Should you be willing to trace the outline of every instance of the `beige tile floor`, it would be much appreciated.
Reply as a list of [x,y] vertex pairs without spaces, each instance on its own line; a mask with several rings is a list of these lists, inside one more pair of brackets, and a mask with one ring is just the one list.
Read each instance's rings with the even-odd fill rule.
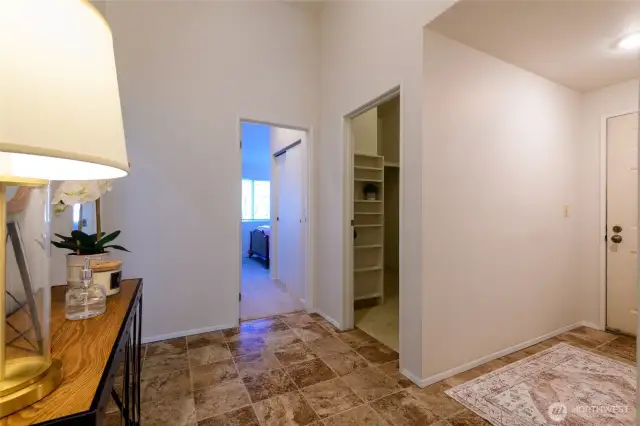
[[240,314],[242,320],[261,318],[279,314],[288,313],[304,309],[304,307],[300,299],[288,292],[286,288],[282,283],[270,279],[268,270],[264,268],[262,262],[256,259],[242,258],[242,284],[241,289],[242,297],[240,305]]
[[355,310],[354,317],[356,327],[362,330],[384,344],[397,351],[399,347],[399,285],[398,272],[386,269],[384,272],[385,286],[385,295],[384,302],[379,305]]
[[[142,385],[142,425],[198,426],[347,425],[398,426],[402,425],[469,426],[490,424],[444,394],[447,389],[562,342],[601,354],[626,363],[635,364],[635,339],[606,333],[583,327],[493,361],[423,389],[419,388],[398,373],[398,354],[358,329],[341,333],[320,317],[300,312],[292,314],[241,323],[239,328],[150,344],[146,347]],[[107,426],[119,425],[118,413],[110,413],[107,419]]]

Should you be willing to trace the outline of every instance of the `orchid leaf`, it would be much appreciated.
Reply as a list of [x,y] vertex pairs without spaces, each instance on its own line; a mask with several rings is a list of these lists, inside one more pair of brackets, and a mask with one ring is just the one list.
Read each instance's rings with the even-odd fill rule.
[[105,249],[108,248],[112,248],[118,250],[129,252],[130,252],[129,250],[121,246],[117,245],[108,245],[110,246],[106,246],[102,247]]
[[121,232],[121,231],[118,230],[102,238],[97,242],[97,246],[102,247],[103,247],[108,243],[112,241],[116,238],[118,237]]

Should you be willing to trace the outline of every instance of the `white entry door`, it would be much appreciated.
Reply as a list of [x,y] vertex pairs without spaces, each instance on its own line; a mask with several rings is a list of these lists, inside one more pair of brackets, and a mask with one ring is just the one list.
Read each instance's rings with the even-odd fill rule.
[[303,252],[302,187],[302,167],[301,144],[291,148],[276,158],[277,172],[276,178],[277,182],[277,270],[277,279],[283,283],[289,291],[302,299],[305,298],[302,272]]
[[637,311],[636,299],[638,231],[638,113],[633,113],[607,119],[607,290],[607,327],[629,334],[636,334]]

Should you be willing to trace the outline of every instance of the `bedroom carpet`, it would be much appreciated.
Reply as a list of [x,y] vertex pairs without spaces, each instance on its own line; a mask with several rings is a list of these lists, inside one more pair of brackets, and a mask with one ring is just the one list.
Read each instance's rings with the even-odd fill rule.
[[582,425],[609,425],[630,426],[635,425],[636,373],[635,367],[564,343],[560,343],[548,349],[450,389],[445,393],[497,426],[533,426],[551,424]]
[[270,279],[268,270],[264,268],[262,263],[255,259],[242,258],[242,285],[241,289],[242,297],[240,305],[240,311],[241,319],[245,320],[259,318],[292,312],[304,309],[304,306],[298,298],[288,292],[286,288],[282,283]]

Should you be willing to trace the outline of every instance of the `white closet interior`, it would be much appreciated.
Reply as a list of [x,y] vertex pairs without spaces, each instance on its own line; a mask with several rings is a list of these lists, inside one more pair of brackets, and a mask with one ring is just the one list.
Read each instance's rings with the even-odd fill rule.
[[353,163],[354,188],[353,195],[353,225],[354,233],[353,274],[355,306],[369,306],[384,303],[386,290],[397,293],[397,278],[392,284],[396,288],[389,288],[389,283],[385,284],[386,276],[398,273],[399,261],[399,98],[396,97],[354,118],[351,126],[354,152]]

